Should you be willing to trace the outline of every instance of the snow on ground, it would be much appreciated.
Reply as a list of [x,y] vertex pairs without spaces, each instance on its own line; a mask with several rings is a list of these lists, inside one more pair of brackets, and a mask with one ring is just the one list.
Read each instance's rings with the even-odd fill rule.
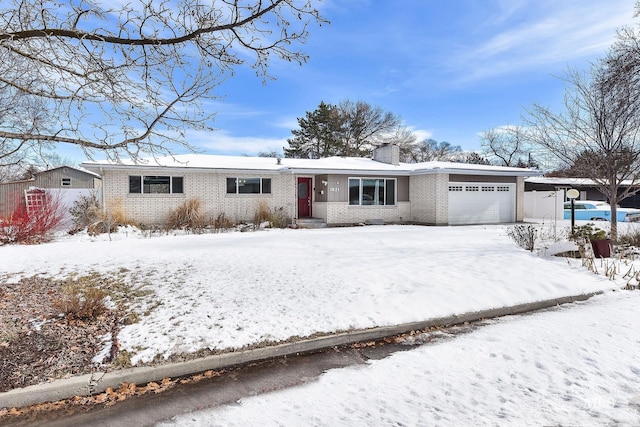
[[538,426],[547,425],[578,426],[639,426],[640,422],[640,331],[638,324],[640,309],[640,293],[636,291],[621,291],[595,297],[587,302],[568,305],[535,314],[503,318],[471,333],[406,352],[396,353],[386,359],[370,362],[362,366],[331,370],[312,384],[244,399],[237,404],[180,416],[168,423],[183,426],[291,426],[295,425],[336,426],[366,425],[371,426]]
[[146,238],[131,229],[108,238],[104,235],[97,239],[86,236],[71,236],[42,246],[0,246],[0,277],[16,278],[36,274],[60,276],[73,272],[121,274],[124,267],[130,281],[154,290],[157,306],[135,324],[124,327],[119,334],[121,349],[134,353],[133,363],[148,362],[158,355],[163,356],[202,349],[230,349],[311,334],[410,322],[462,313],[608,289],[616,284],[562,258],[541,256],[521,249],[506,235],[506,225],[459,227],[381,226],[311,230],[273,230],[253,232],[193,235],[174,235]]

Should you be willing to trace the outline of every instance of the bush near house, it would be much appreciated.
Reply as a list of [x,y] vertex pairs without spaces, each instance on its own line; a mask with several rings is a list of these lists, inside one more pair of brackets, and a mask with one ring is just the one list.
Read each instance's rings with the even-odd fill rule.
[[201,201],[195,197],[186,201],[176,209],[170,212],[167,225],[167,229],[181,229],[198,233],[201,233],[204,229],[206,224],[201,209]]
[[257,226],[265,222],[268,222],[270,227],[277,228],[286,228],[290,222],[290,221],[282,207],[272,210],[265,201],[261,201],[258,206],[258,207],[254,216],[254,225]]
[[102,210],[96,195],[92,193],[92,195],[79,197],[70,209],[74,227],[70,230],[70,234],[74,234],[86,228],[88,233],[93,236],[105,233],[112,233],[118,230],[119,226],[129,225],[138,227],[139,225],[128,219],[122,207],[122,201],[119,199],[112,201],[104,212]]
[[49,241],[53,232],[60,226],[64,219],[64,211],[60,199],[56,194],[47,192],[43,190],[31,190],[37,192],[38,198],[38,203],[27,206],[26,200],[21,200],[16,204],[17,208],[8,218],[0,219],[0,244],[13,244],[17,243],[28,244],[35,244]]
[[73,221],[73,228],[70,232],[76,232],[88,227],[93,224],[101,220],[101,211],[100,204],[94,192],[89,195],[79,197],[74,203],[70,209],[70,213]]
[[231,229],[235,227],[235,223],[232,219],[225,215],[225,213],[220,213],[212,222],[213,229],[214,233],[223,232]]

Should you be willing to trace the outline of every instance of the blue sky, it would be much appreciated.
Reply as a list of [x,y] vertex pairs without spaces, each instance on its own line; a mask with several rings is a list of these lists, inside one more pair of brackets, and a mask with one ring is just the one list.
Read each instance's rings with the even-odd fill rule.
[[206,153],[255,155],[260,151],[281,150],[297,123],[296,119],[315,109],[320,102],[337,103],[345,99],[364,101],[396,114],[422,138],[447,141],[466,150],[480,150],[479,132],[499,126],[519,123],[524,108],[535,102],[554,108],[561,104],[565,84],[560,78],[568,67],[587,68],[589,61],[603,55],[614,40],[616,29],[639,22],[633,17],[635,0],[326,0],[319,4],[324,15],[332,24],[311,27],[309,41],[301,49],[311,57],[305,65],[276,62],[269,71],[278,79],[264,85],[251,68],[240,69],[216,91],[223,99],[209,107],[218,112],[214,125],[218,130],[213,133],[188,132],[189,141]]

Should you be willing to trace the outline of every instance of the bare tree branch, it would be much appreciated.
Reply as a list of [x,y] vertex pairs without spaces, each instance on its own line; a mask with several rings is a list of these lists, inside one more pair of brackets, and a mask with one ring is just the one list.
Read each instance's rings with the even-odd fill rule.
[[141,152],[170,154],[174,147],[191,148],[184,136],[187,129],[211,129],[215,113],[207,103],[220,97],[216,89],[239,66],[248,65],[264,80],[273,78],[268,71],[270,64],[279,60],[303,64],[308,56],[291,47],[306,42],[309,23],[326,23],[309,0],[214,0],[207,2],[196,0],[135,0],[110,4],[95,0],[64,2],[53,0],[9,0],[0,7],[0,146],[0,159],[17,150],[39,150],[39,144],[72,144],[82,148],[90,158],[97,150],[115,158],[125,154],[136,157]]
[[592,65],[589,74],[570,71],[567,77],[568,87],[565,94],[563,111],[555,112],[536,104],[528,111],[529,115],[525,120],[530,127],[527,138],[552,153],[564,164],[571,167],[573,173],[593,180],[612,206],[612,237],[617,236],[617,205],[619,201],[640,191],[640,101],[640,89],[637,65],[640,51],[635,51],[635,56],[629,56],[638,40],[624,41],[622,45],[614,46],[607,58]]
[[530,149],[525,140],[523,130],[517,126],[502,126],[504,127],[490,129],[485,131],[480,134],[481,144],[484,154],[495,161],[497,159],[498,163],[503,166],[512,167],[520,165],[529,165],[530,161]]

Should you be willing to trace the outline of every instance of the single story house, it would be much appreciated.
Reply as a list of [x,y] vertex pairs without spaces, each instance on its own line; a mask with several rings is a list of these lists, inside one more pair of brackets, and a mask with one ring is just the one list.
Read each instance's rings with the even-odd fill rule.
[[63,203],[69,207],[79,195],[86,194],[91,191],[99,192],[101,185],[101,180],[98,174],[85,170],[68,166],[58,167],[35,173],[32,179],[2,183],[0,183],[0,218],[6,218],[14,212],[21,201],[25,200],[26,196],[26,191],[32,188],[43,189],[51,191],[54,190],[58,193]]
[[395,145],[385,145],[375,150],[373,158],[336,157],[317,159],[242,157],[192,154],[171,156],[136,162],[129,160],[84,162],[82,167],[99,174],[103,181],[103,207],[119,206],[130,219],[146,225],[161,225],[166,223],[169,213],[188,199],[198,198],[207,219],[223,214],[238,222],[252,220],[259,203],[265,203],[272,209],[281,209],[294,223],[310,218],[317,218],[332,226],[372,222],[447,225],[519,222],[523,220],[524,177],[540,174],[528,169],[445,162],[432,162],[409,164],[399,162],[399,148]]

